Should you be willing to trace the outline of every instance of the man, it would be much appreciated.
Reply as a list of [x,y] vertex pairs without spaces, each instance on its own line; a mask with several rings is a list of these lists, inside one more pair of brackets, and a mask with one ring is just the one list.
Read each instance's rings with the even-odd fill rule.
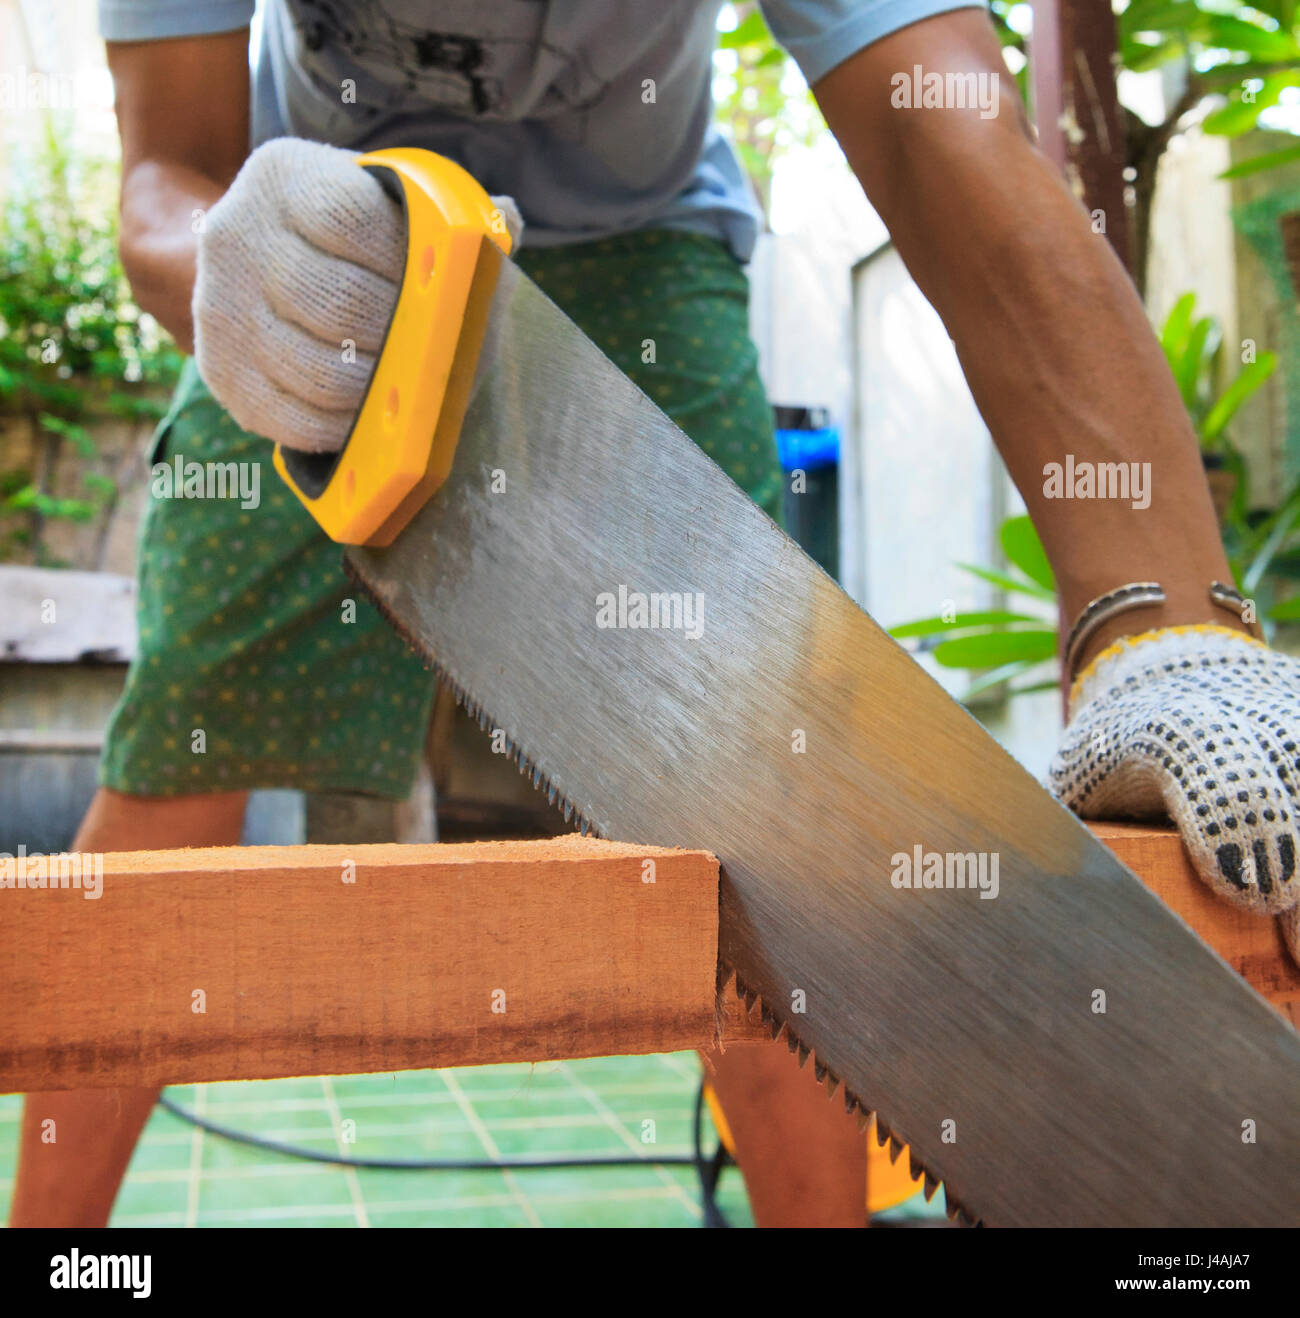
[[[714,0],[508,0],[268,0],[255,79],[247,71],[252,0],[100,0],[123,143],[122,256],[140,304],[196,354],[160,432],[158,457],[264,463],[262,506],[154,501],[141,538],[140,652],[110,730],[99,791],[74,845],[81,851],[235,843],[248,788],[278,786],[405,794],[431,697],[429,677],[370,608],[345,624],[339,554],[269,472],[267,440],[320,451],[341,445],[396,294],[404,241],[395,207],[344,150],[415,144],[452,156],[492,192],[514,197],[526,224],[519,263],[658,404],[763,505],[774,508],[779,480],[769,420],[746,330],[744,262],[756,224],[735,159],[708,122]],[[1203,876],[1220,893],[1295,926],[1294,837],[1286,756],[1299,689],[1294,666],[1253,641],[1239,614],[1210,600],[1211,582],[1230,582],[1194,438],[1159,348],[1122,268],[1031,140],[987,14],[958,0],[765,0],[768,21],[799,62],[834,133],[917,282],[944,318],[979,406],[1043,536],[1070,619],[1086,613],[1088,629],[1072,657],[1074,718],[1054,774],[1059,791],[1080,810],[1169,810],[1178,820]],[[719,1091],[760,1223],[861,1223],[863,1140],[779,1050],[737,1048],[716,1060]],[[155,1094],[147,1090],[28,1096],[15,1223],[102,1224]],[[1067,452],[1078,462],[1150,462],[1152,502],[1051,500],[1042,475]],[[896,107],[895,73],[922,70],[1001,80],[1000,114],[972,105],[925,110]],[[1163,596],[1124,612],[1118,587],[1154,580]],[[1238,726],[1241,683],[1270,720]],[[1179,711],[1176,747],[1150,730]],[[190,729],[206,729],[207,754],[190,754]],[[57,1120],[58,1144],[41,1144],[40,1121]],[[656,364],[641,362],[642,339],[656,339]]]

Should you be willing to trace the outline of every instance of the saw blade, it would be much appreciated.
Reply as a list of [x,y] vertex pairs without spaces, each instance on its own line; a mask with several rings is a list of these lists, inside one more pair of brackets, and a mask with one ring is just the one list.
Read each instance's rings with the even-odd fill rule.
[[[489,344],[449,479],[388,550],[349,549],[349,568],[480,718],[523,755],[536,783],[605,837],[714,851],[722,862],[720,959],[821,1072],[844,1086],[847,1107],[878,1111],[884,1135],[906,1145],[966,1212],[990,1224],[1300,1224],[1300,1037],[1022,768],[766,516],[511,263],[496,290]],[[924,886],[936,856],[944,887]],[[916,884],[899,882],[914,861]]]

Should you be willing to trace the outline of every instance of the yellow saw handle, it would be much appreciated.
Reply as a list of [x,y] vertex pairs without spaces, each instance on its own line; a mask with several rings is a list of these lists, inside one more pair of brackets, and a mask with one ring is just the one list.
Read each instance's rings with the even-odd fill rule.
[[510,253],[511,240],[502,217],[485,190],[459,165],[434,153],[413,147],[368,152],[357,159],[403,207],[407,228],[406,262],[399,295],[350,435],[339,453],[315,454],[275,446],[274,467],[330,537],[345,544],[388,545],[446,478],[452,464],[502,256]]

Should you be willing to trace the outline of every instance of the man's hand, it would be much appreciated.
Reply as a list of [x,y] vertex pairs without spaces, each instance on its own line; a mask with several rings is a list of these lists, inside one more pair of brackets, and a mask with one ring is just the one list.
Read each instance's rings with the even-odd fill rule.
[[[1262,914],[1293,914],[1300,897],[1294,796],[1300,785],[1300,663],[1223,627],[1163,630],[1123,640],[1103,653],[1075,684],[1070,721],[1049,775],[1054,793],[1081,816],[1092,819],[1167,816],[1176,821],[1200,877],[1221,897]],[[1282,920],[1291,952],[1300,961],[1295,918]]]
[[[207,217],[200,236],[192,311],[197,366],[210,391],[242,427],[286,446],[310,452],[336,451],[343,446],[355,419],[397,299],[406,261],[406,225],[402,210],[371,173],[357,166],[357,153],[301,139],[283,137],[264,144],[251,155],[231,186]],[[492,199],[514,242],[523,226],[511,198]]]
[[284,138],[268,142],[252,154],[229,189],[207,217],[199,240],[197,273],[192,308],[197,366],[210,391],[242,427],[290,447],[311,451],[334,451],[345,443],[395,304],[405,263],[405,224],[401,210],[372,175],[356,165],[357,154],[302,139]]

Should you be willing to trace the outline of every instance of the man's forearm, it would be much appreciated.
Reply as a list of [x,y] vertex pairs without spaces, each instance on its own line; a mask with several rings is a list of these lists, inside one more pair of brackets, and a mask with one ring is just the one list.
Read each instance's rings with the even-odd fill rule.
[[[1096,233],[1050,162],[1033,146],[995,37],[982,12],[967,10],[916,24],[832,71],[817,90],[828,118],[910,271],[946,324],[977,402],[1045,544],[1060,586],[1063,611],[1071,620],[1091,598],[1130,581],[1155,580],[1163,585],[1168,603],[1121,616],[1097,632],[1082,657],[1090,657],[1118,634],[1194,620],[1242,625],[1207,598],[1211,580],[1230,580],[1196,442],[1183,403],[1132,284],[1102,233]],[[914,59],[928,71],[1001,77],[998,115],[984,118],[978,109],[895,109],[890,105],[891,68],[910,69]],[[1059,498],[1047,479],[1049,464],[1134,464],[1150,476],[1141,498]]]
[[123,263],[138,304],[170,332],[185,353],[194,350],[190,303],[194,284],[198,236],[206,213],[225,191],[224,185],[191,168],[179,164],[144,161],[135,165],[123,178],[121,206],[122,217],[120,246]]
[[193,351],[190,303],[194,285],[197,242],[203,218],[236,175],[249,150],[248,28],[226,33],[156,41],[108,43],[107,58],[115,83],[117,117],[122,146],[121,255],[136,301],[174,336],[183,351]]
[[[1127,581],[1156,580],[1163,584],[1169,603],[1139,621],[1144,626],[1206,618],[1232,623],[1232,616],[1210,606],[1206,592],[1211,580],[1230,580],[1195,437],[1165,359],[1128,278],[1104,236],[1096,234],[1046,158],[1012,132],[997,127],[975,155],[957,159],[943,145],[910,155],[904,183],[917,199],[893,228],[900,253],[951,333],[973,395],[1043,538],[1059,582],[1064,613],[1072,619],[1090,599]],[[1046,478],[1051,463],[1078,470],[1081,464],[1139,464],[1138,479],[1149,473],[1140,499],[1131,480],[1128,498],[1063,499]],[[1137,613],[1115,621],[1111,635],[1132,629]],[[1101,632],[1090,649],[1099,649],[1109,637]]]

